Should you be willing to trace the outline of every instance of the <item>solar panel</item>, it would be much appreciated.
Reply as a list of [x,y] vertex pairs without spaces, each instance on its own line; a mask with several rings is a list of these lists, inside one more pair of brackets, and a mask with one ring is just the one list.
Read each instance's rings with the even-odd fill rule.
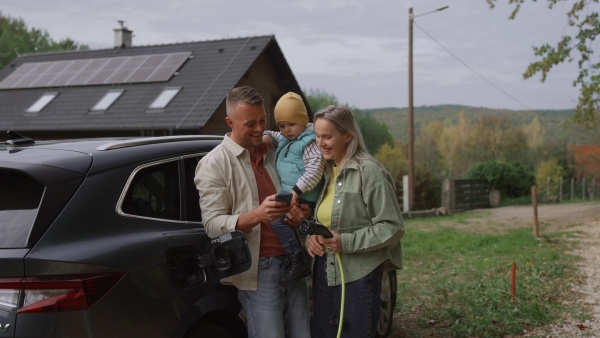
[[38,88],[51,87],[97,85],[128,83],[163,82],[168,81],[190,56],[192,52],[172,53],[101,58],[40,62],[23,63],[0,83],[0,89]]

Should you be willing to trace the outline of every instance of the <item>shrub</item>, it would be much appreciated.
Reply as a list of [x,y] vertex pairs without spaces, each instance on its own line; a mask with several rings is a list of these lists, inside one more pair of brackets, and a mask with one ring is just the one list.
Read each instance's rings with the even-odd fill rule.
[[493,160],[476,164],[470,168],[467,174],[468,178],[481,179],[487,179],[489,189],[499,190],[502,196],[510,198],[524,196],[529,194],[530,189],[535,183],[535,178],[532,170],[519,163],[509,163]]

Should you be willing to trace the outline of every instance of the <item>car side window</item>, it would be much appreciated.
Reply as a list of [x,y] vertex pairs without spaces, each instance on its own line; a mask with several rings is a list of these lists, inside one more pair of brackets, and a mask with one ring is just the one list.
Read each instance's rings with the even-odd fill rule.
[[129,186],[122,204],[122,211],[127,214],[145,217],[173,220],[181,220],[181,210],[178,160],[150,166],[137,171]]
[[199,156],[184,159],[185,174],[184,183],[184,191],[187,208],[187,215],[186,220],[196,222],[201,222],[202,220],[201,211],[199,203],[199,195],[198,191],[195,186],[194,182],[195,170],[199,161],[200,161],[201,157]]

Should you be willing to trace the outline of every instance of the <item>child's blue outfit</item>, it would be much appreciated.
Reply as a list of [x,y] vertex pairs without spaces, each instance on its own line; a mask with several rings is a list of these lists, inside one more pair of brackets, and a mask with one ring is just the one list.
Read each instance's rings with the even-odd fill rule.
[[[308,203],[313,210],[323,184],[322,179],[324,171],[324,162],[320,149],[315,142],[316,138],[312,123],[309,123],[304,131],[294,140],[290,140],[282,136],[280,132],[265,131],[271,138],[272,144],[276,146],[276,168],[281,182],[282,192],[288,192],[295,191],[299,197],[299,203]],[[271,222],[272,229],[287,255],[296,255],[303,254],[303,249],[295,229],[286,223],[284,214],[279,220]],[[281,284],[286,284],[284,279]],[[310,273],[310,266],[307,275]]]

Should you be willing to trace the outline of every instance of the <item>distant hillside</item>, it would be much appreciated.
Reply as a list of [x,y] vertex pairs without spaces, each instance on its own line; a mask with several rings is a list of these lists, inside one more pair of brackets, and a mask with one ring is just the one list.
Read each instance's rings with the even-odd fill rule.
[[[537,114],[540,124],[545,129],[546,137],[566,137],[568,144],[580,143],[589,143],[587,136],[563,126],[561,122],[569,118],[572,114],[572,110],[555,110],[521,111],[495,109],[456,105],[439,105],[437,106],[423,106],[414,108],[415,137],[418,134],[421,127],[433,121],[438,121],[444,123],[456,124],[459,112],[464,112],[467,119],[470,123],[473,123],[483,116],[492,116],[501,117],[506,116],[517,126],[529,125]],[[366,109],[360,110],[371,115],[377,120],[386,123],[393,136],[403,141],[407,141],[408,137],[408,108],[382,108],[378,109]]]

